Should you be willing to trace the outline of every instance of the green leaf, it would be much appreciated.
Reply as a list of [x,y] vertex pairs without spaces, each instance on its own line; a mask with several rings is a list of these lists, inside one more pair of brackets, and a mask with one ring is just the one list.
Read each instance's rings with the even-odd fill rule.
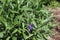
[[12,40],[17,40],[17,37],[12,37]]
[[9,40],[10,38],[11,37],[7,37],[6,40]]
[[0,32],[0,38],[3,38],[3,33]]

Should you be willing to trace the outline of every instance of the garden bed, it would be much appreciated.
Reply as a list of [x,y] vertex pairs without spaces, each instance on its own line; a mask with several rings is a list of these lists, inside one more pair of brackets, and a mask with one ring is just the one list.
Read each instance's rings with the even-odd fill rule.
[[[54,6],[55,7],[58,3],[58,7],[59,5],[58,1],[55,6],[55,3],[57,1],[51,0],[43,0],[45,1],[41,0],[0,0],[0,40],[48,40],[48,36],[54,35],[52,34],[55,32],[52,31],[53,27],[55,31],[56,30],[58,29],[59,31],[59,28],[54,28],[55,25],[56,27],[57,22],[58,24],[59,18],[58,19],[59,15],[57,18],[57,14],[55,15],[54,13],[57,13],[57,9],[56,12],[55,11],[55,10],[50,11],[52,10],[49,11],[47,7],[50,5],[51,6]],[[55,19],[56,17],[56,21]],[[52,2],[52,5],[51,4]]]

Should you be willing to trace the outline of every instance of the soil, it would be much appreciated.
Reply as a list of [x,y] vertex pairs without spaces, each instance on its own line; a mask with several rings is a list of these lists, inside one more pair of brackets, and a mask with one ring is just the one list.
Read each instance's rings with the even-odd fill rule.
[[60,40],[60,6],[59,8],[53,9],[49,8],[49,11],[53,12],[55,16],[56,20],[59,25],[58,25],[52,29],[55,33],[54,35],[50,36],[50,39],[48,40]]

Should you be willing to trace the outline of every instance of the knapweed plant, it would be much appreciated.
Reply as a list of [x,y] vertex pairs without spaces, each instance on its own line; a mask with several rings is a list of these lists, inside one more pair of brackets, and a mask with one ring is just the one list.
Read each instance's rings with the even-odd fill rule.
[[50,1],[51,0],[0,0],[0,40],[47,40],[47,37],[52,34],[52,31],[51,30],[54,25],[53,17],[54,19],[53,15],[54,17],[53,13],[49,12],[47,9],[47,7],[46,9],[44,5],[49,3],[46,3]]

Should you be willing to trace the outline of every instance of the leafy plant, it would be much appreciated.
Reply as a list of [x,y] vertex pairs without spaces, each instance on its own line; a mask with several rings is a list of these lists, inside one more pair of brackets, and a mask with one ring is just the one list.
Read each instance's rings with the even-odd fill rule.
[[44,5],[44,4],[49,1],[45,0],[44,1],[42,0],[0,0],[0,39],[3,40],[47,40],[47,37],[50,35],[52,31],[51,30],[52,27],[56,25],[52,24],[55,23],[53,21],[53,17],[54,15],[45,8]]

